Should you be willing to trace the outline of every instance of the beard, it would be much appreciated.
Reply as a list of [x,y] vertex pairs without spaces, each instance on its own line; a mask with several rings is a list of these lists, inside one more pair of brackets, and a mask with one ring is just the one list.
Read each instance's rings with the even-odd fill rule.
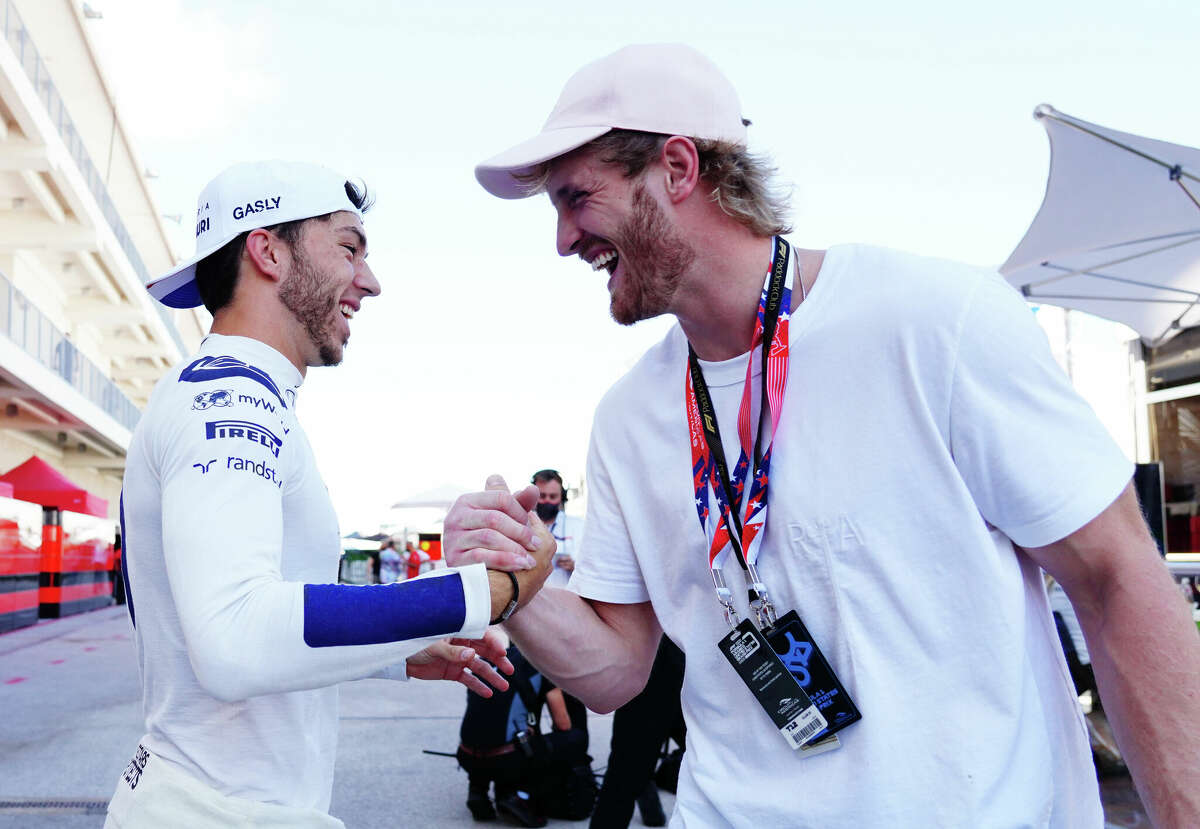
[[623,273],[611,297],[610,312],[615,321],[623,325],[630,325],[666,313],[685,272],[695,260],[695,252],[672,227],[666,215],[642,183],[633,191],[631,216],[619,227],[617,236],[622,252],[619,261],[623,266]]
[[323,276],[302,252],[300,244],[292,245],[293,271],[280,287],[279,296],[282,303],[299,323],[303,326],[312,344],[317,348],[321,366],[333,366],[339,364],[342,358],[341,349],[335,347],[332,329],[332,323],[338,304],[336,295],[324,296],[322,290],[326,281]]

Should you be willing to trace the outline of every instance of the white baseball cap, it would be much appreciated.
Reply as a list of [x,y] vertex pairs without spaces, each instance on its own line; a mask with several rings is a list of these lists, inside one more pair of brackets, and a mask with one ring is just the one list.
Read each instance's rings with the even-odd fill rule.
[[261,228],[341,211],[361,213],[346,191],[346,177],[320,165],[298,162],[266,161],[236,164],[223,171],[208,184],[198,198],[196,222],[196,254],[167,273],[148,282],[146,286],[151,295],[170,308],[188,308],[203,304],[195,283],[195,267],[198,262],[216,251],[242,233]]
[[710,140],[722,140],[745,146],[747,138],[739,98],[731,83],[710,60],[694,49],[682,44],[631,45],[582,67],[568,80],[540,134],[476,166],[476,179],[489,192],[501,198],[514,199],[533,195],[515,176],[528,175],[537,165],[565,154],[616,128]]

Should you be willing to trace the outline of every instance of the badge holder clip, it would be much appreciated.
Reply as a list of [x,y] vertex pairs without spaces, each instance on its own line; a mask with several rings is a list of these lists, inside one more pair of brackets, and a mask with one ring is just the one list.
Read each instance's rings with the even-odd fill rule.
[[740,618],[734,606],[732,598],[732,592],[728,587],[720,570],[710,569],[712,576],[717,596],[723,607],[725,619],[731,629],[735,629],[740,622]]
[[[766,586],[759,574],[755,565],[745,553],[745,549],[742,545],[741,534],[727,524],[732,542],[736,544],[739,554],[739,560],[744,566],[750,582],[749,595],[749,603],[755,614],[758,621],[758,629],[763,630],[776,626],[777,614],[773,604],[770,599]],[[723,577],[717,593],[724,584]],[[718,571],[714,570],[715,577],[720,575]]]
[[774,627],[777,622],[777,613],[771,601],[766,587],[760,578],[753,564],[747,561],[748,571],[751,581],[749,592],[749,600],[758,620],[758,626],[762,631]]

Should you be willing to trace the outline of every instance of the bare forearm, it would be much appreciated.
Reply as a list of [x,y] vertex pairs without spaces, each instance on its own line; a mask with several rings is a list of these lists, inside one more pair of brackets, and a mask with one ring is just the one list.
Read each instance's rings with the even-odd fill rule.
[[1200,639],[1185,604],[1165,570],[1158,573],[1141,573],[1118,580],[1105,594],[1101,605],[1078,613],[1086,637],[1103,703],[1124,757],[1155,827],[1189,827],[1200,813],[1200,752],[1196,747],[1196,724],[1200,722]]
[[1200,717],[1200,641],[1182,597],[1165,569],[1145,524],[1131,485],[1111,505],[1083,527],[1060,541],[1026,551],[1061,584],[1071,601],[1085,635],[1100,694],[1122,752],[1153,825],[1161,827],[1191,827],[1200,811],[1200,753],[1196,750],[1194,732]]
[[644,688],[662,632],[649,605],[593,605],[567,589],[544,588],[538,596],[506,623],[505,627],[524,656],[557,685],[580,699],[592,710],[607,713],[624,704]]

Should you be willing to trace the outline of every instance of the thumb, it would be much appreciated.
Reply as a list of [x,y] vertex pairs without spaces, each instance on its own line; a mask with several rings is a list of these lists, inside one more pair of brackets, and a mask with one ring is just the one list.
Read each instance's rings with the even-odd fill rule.
[[528,511],[533,511],[537,504],[539,496],[539,491],[536,486],[530,485],[520,492],[514,494],[515,498],[522,508]]
[[501,490],[507,492],[509,489],[503,477],[498,474],[493,474],[488,477],[485,484],[485,490],[491,491],[494,490]]

